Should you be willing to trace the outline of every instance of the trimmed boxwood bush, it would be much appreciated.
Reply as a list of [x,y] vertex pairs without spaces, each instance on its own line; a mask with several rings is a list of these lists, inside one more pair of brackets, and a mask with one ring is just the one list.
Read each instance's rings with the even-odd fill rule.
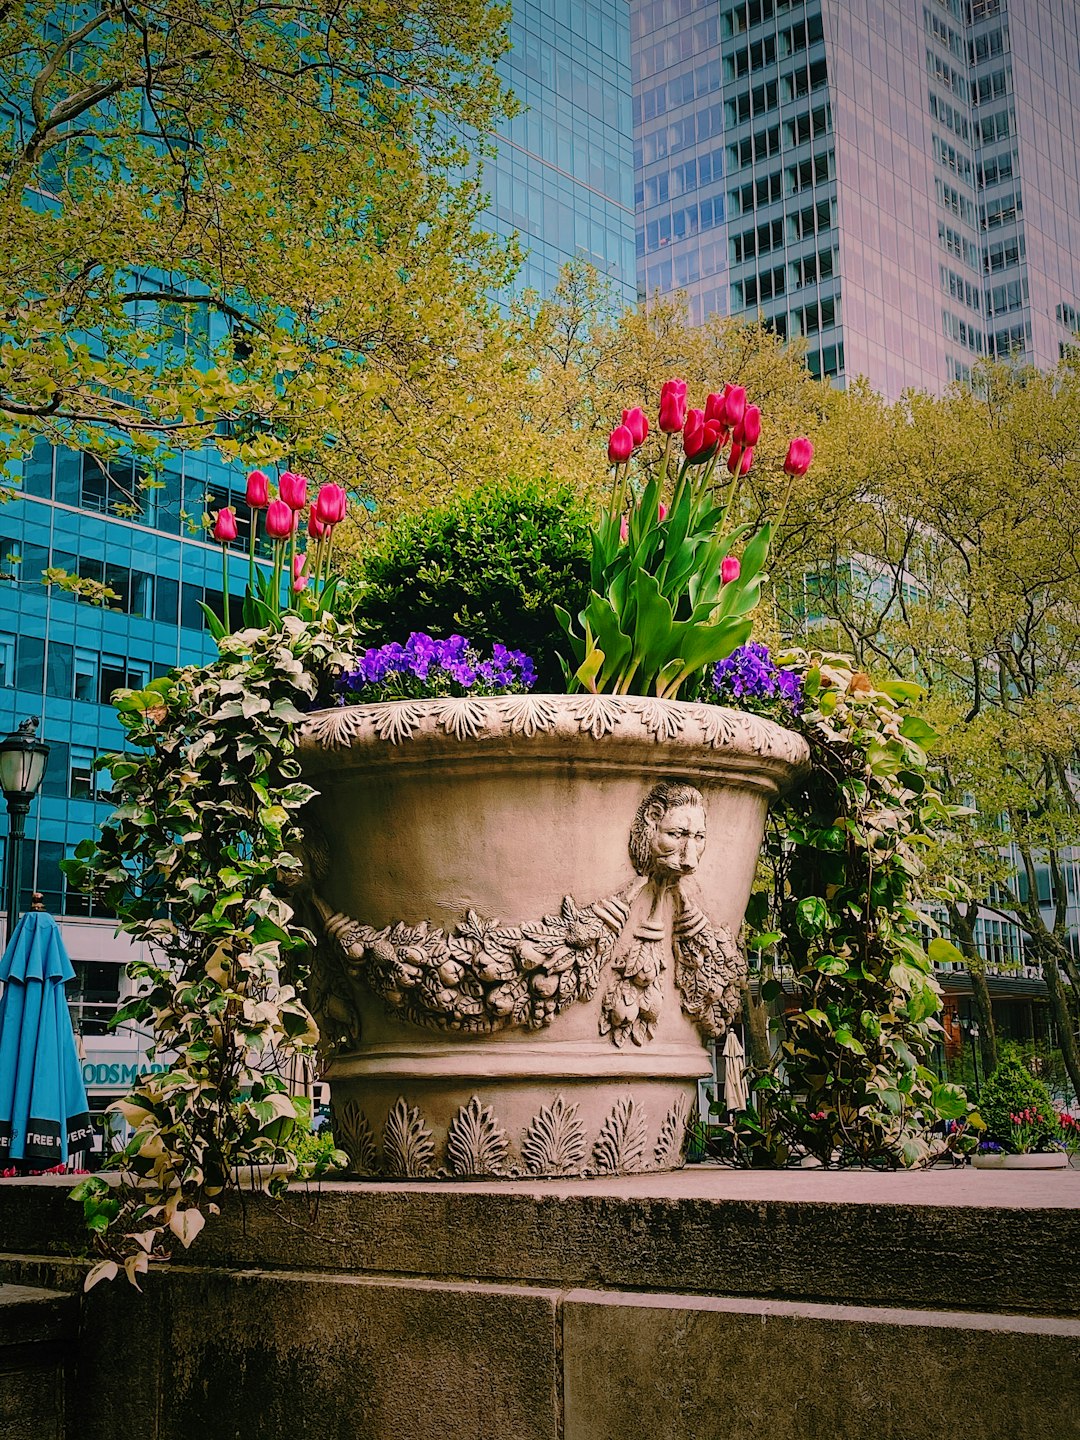
[[413,630],[440,637],[460,632],[484,650],[497,642],[527,652],[537,666],[537,690],[564,689],[557,653],[567,653],[566,639],[555,618],[554,607],[559,604],[575,616],[587,599],[593,504],[564,483],[509,479],[460,496],[438,509],[394,519],[377,537],[374,547],[348,571],[348,593],[356,599],[353,615],[371,645],[405,640]]
[[982,1089],[979,1099],[978,1110],[987,1127],[988,1136],[1001,1144],[1008,1143],[1011,1133],[1010,1116],[1030,1109],[1045,1117],[1045,1140],[1049,1141],[1059,1134],[1058,1110],[1045,1084],[1034,1076],[1016,1053],[1007,1051]]

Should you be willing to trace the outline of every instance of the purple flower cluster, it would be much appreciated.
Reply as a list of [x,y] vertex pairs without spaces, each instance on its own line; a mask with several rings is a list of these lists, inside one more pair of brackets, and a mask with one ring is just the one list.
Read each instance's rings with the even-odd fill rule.
[[803,679],[797,670],[777,667],[764,644],[751,642],[736,649],[728,658],[717,663],[713,672],[713,686],[717,703],[734,705],[738,708],[747,708],[746,701],[773,701],[792,715],[799,715],[803,705]]
[[495,643],[490,659],[483,658],[464,636],[454,635],[439,641],[424,633],[413,632],[404,645],[396,642],[364,651],[355,669],[342,674],[336,682],[340,703],[372,701],[378,699],[519,693],[530,690],[537,680],[532,660],[523,652]]

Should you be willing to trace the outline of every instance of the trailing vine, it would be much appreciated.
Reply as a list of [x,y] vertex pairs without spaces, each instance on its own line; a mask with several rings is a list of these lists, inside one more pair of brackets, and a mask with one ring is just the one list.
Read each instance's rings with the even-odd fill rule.
[[246,630],[218,637],[219,657],[208,666],[191,666],[114,697],[128,747],[98,763],[110,773],[117,808],[96,839],[83,841],[67,866],[69,877],[115,912],[120,929],[146,946],[146,957],[128,967],[140,991],[116,1016],[150,1028],[156,1053],[170,1061],[164,1073],[146,1074],[116,1108],[133,1129],[120,1157],[126,1183],[117,1191],[96,1176],[76,1187],[101,1257],[86,1285],[125,1270],[132,1281],[173,1238],[188,1246],[201,1229],[215,1197],[245,1166],[288,1163],[287,1140],[306,1104],[289,1093],[284,1076],[289,1063],[311,1055],[319,1033],[303,999],[304,958],[314,938],[297,920],[287,895],[302,880],[299,813],[316,792],[302,781],[294,748],[303,710],[328,697],[331,680],[353,661],[352,632],[326,614],[307,621],[286,614],[275,628]]
[[[922,851],[954,814],[933,785],[928,752],[936,737],[931,725],[910,709],[919,687],[899,681],[874,682],[844,658],[799,652],[779,659],[802,675],[800,715],[780,717],[783,699],[744,702],[799,728],[811,747],[812,766],[804,786],[773,809],[762,855],[763,883],[752,898],[747,918],[759,960],[760,1002],[746,996],[754,1054],[749,1074],[754,1107],[732,1119],[725,1152],[740,1163],[778,1165],[808,1154],[827,1166],[860,1163],[892,1167],[924,1164],[935,1152],[932,1129],[973,1114],[962,1088],[941,1082],[929,1063],[942,1028],[936,1017],[943,1002],[924,943],[930,895]],[[780,1045],[770,1047],[764,1027],[770,1020]]]

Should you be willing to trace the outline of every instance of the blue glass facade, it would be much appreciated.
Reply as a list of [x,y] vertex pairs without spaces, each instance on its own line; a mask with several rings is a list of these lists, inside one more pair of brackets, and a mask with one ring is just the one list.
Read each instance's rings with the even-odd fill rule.
[[[95,460],[41,442],[25,467],[21,491],[0,513],[0,735],[35,714],[51,752],[46,778],[27,820],[23,905],[40,889],[47,909],[60,917],[79,979],[85,1079],[99,1101],[124,1091],[137,1042],[105,1033],[131,947],[114,936],[110,917],[92,914],[86,897],[67,888],[59,862],[108,815],[107,777],[92,774],[93,757],[121,745],[122,731],[108,702],[113,689],[140,684],[178,664],[205,660],[212,653],[199,603],[204,598],[220,613],[222,550],[203,539],[202,515],[243,493],[244,477],[207,452],[175,460],[147,488],[129,460],[117,459],[105,474]],[[506,128],[484,178],[492,200],[486,222],[502,234],[518,232],[527,258],[517,286],[549,293],[565,261],[582,253],[609,277],[619,298],[634,299],[634,241],[628,9],[625,0],[522,0],[514,5],[510,52],[501,63],[502,76],[526,108]],[[114,596],[101,608],[41,580],[49,567],[107,586]],[[230,564],[232,594],[241,593],[247,577],[245,507],[239,504],[241,536]]]
[[549,294],[564,264],[578,254],[589,260],[611,282],[616,298],[631,304],[635,297],[634,221],[629,12],[626,0],[515,0],[510,31],[511,48],[500,64],[500,76],[524,106],[521,113],[505,125],[483,179],[492,202],[485,223],[504,237],[517,232],[526,255],[517,288]]

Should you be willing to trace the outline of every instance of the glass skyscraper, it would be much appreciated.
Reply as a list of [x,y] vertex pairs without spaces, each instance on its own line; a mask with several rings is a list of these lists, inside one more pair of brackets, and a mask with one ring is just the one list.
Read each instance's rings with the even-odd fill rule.
[[553,289],[563,265],[575,255],[583,256],[610,280],[615,297],[629,304],[636,299],[629,17],[627,0],[514,0],[509,36],[512,47],[500,64],[501,77],[525,108],[502,128],[483,180],[491,202],[487,219],[495,233],[519,235],[526,256],[517,285],[545,296]]
[[692,316],[764,314],[782,335],[805,337],[811,371],[829,377],[867,376],[873,386],[894,399],[907,385],[939,390],[952,379],[966,379],[979,355],[1018,356],[1042,368],[1054,364],[1080,324],[1080,8],[1071,0],[646,0],[632,0],[638,284],[642,296],[686,289]]
[[[40,733],[52,748],[44,785],[27,821],[23,909],[35,888],[43,893],[46,908],[58,916],[78,975],[80,1023],[88,1088],[98,1105],[127,1089],[139,1058],[136,1040],[106,1033],[131,945],[114,937],[111,918],[94,913],[86,897],[68,888],[59,862],[109,814],[108,779],[91,772],[94,756],[122,745],[122,731],[108,702],[115,688],[140,685],[175,665],[204,660],[212,653],[199,603],[205,599],[220,613],[221,549],[203,538],[201,516],[243,494],[244,474],[224,466],[210,450],[177,459],[149,490],[131,460],[115,459],[105,469],[91,457],[40,442],[24,469],[21,490],[0,512],[0,735],[31,714],[42,718]],[[492,199],[486,222],[503,235],[518,231],[526,258],[518,286],[548,293],[567,259],[582,253],[612,282],[617,296],[632,302],[635,292],[629,12],[624,0],[516,0],[502,77],[523,103],[523,112],[505,127],[484,177]],[[102,608],[41,579],[51,567],[106,586],[114,597]],[[231,565],[230,588],[235,596],[246,584],[246,507],[237,505],[241,533]],[[190,336],[192,344],[224,336]]]

